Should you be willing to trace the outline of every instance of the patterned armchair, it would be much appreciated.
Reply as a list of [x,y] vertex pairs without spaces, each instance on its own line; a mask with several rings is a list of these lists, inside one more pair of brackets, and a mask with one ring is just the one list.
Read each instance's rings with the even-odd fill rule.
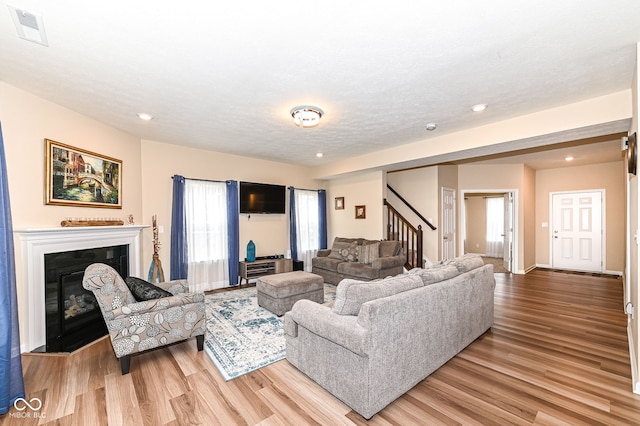
[[99,262],[86,267],[83,280],[83,288],[93,292],[98,302],[109,332],[115,355],[119,358],[123,375],[129,372],[131,354],[137,353],[196,336],[198,352],[203,349],[205,326],[205,305],[203,293],[189,293],[187,281],[183,280],[154,284],[170,293],[174,296],[137,302],[122,277],[110,266]]

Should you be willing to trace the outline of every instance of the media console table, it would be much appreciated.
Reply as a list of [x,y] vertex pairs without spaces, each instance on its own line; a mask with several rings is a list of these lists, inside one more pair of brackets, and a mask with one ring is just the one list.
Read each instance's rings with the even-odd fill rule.
[[242,279],[244,279],[247,285],[250,279],[257,278],[262,276],[287,272],[291,272],[293,269],[293,264],[292,259],[280,258],[282,259],[265,259],[257,260],[252,262],[242,261],[239,262],[239,275],[240,277],[239,288],[242,284]]

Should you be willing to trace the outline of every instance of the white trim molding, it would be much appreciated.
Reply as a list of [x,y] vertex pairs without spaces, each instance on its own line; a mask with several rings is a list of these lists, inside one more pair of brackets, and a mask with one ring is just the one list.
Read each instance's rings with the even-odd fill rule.
[[637,355],[635,351],[635,347],[633,336],[633,332],[630,320],[627,329],[628,339],[629,345],[629,349],[631,369],[632,389],[635,394],[640,394],[640,377],[638,376],[637,361]]

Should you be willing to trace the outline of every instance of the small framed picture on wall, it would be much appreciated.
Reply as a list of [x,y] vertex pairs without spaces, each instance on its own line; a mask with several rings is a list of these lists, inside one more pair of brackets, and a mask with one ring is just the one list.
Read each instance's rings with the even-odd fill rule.
[[366,206],[364,205],[359,205],[355,206],[355,218],[358,219],[365,219],[366,217]]
[[335,200],[335,210],[343,210],[344,208],[344,197],[336,197]]

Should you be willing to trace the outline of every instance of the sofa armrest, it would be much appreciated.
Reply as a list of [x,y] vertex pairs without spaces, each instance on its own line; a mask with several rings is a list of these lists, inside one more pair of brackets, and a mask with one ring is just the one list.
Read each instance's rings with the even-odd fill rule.
[[155,283],[151,283],[158,287],[175,295],[183,293],[189,293],[189,285],[187,280],[181,279],[174,280],[163,282]]
[[383,269],[387,269],[402,266],[406,263],[406,256],[403,254],[400,255],[387,257],[382,257],[372,260],[372,268],[380,270]]
[[[303,299],[295,303],[291,311],[287,314],[289,319],[285,316],[285,321],[292,321],[298,325],[323,338],[341,346],[361,356],[368,356],[369,348],[369,331],[358,324],[356,316],[345,316],[334,313],[331,308],[311,301]],[[296,336],[298,331],[293,324],[284,325],[289,334],[295,329]]]
[[317,257],[328,257],[331,252],[331,249],[319,249],[317,252],[316,258]]

